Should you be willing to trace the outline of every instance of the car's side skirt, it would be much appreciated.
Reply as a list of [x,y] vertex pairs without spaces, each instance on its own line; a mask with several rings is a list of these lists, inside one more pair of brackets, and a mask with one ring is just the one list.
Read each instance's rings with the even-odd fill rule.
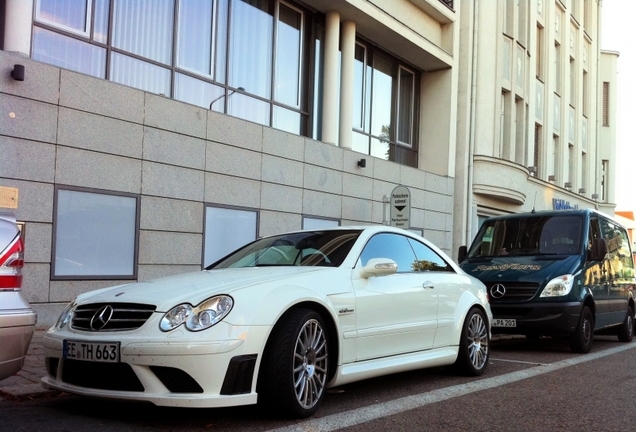
[[453,364],[457,358],[458,352],[458,346],[449,346],[419,352],[403,354],[400,355],[350,363],[339,366],[338,370],[334,378],[329,382],[329,387],[332,387],[389,374],[402,372],[419,369]]

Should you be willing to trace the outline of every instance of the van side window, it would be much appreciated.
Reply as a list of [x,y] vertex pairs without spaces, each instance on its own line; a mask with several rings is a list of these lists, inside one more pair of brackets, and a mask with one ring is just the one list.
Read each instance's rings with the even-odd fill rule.
[[625,229],[609,220],[601,219],[601,226],[602,234],[608,244],[608,248],[610,263],[612,270],[619,278],[627,276],[632,277],[634,274],[634,265],[629,240]]
[[590,220],[588,244],[588,249],[590,250],[593,248],[594,240],[600,238],[601,238],[601,234],[598,219],[594,218]]

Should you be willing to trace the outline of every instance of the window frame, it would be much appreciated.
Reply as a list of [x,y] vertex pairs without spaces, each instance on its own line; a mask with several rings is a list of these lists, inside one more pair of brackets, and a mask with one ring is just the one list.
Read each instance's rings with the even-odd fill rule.
[[[231,206],[213,203],[205,203],[203,210],[203,224],[201,262],[202,268],[205,268],[223,259],[228,255],[244,245],[256,240],[260,237],[260,210],[255,208],[236,206]],[[210,261],[206,265],[206,252],[208,225],[208,210],[209,208],[232,211],[236,211],[255,214],[254,239],[249,241],[241,246],[235,247],[223,254],[219,257]]]
[[85,23],[85,27],[83,31],[49,20],[43,17],[41,12],[42,0],[36,0],[34,11],[34,21],[45,24],[52,27],[80,36],[87,39],[92,40],[91,34],[93,27],[93,0],[84,0],[86,6]]
[[[60,281],[67,280],[138,280],[139,253],[140,220],[141,214],[141,195],[123,192],[82,187],[62,185],[55,185],[54,191],[53,208],[53,216],[51,248],[50,280]],[[59,203],[59,190],[81,193],[94,194],[115,197],[122,197],[135,199],[135,219],[133,253],[132,274],[92,275],[56,275],[57,238],[57,232],[59,221],[58,215]]]
[[[354,104],[360,104],[359,113],[363,118],[355,119],[351,131],[356,142],[356,136],[366,148],[366,152],[354,149],[361,154],[374,155],[373,145],[375,141],[388,144],[387,160],[395,162],[403,165],[417,167],[419,154],[419,126],[421,71],[415,67],[394,56],[371,43],[357,37],[355,46],[363,50],[364,56],[362,63],[363,70],[361,77],[363,81],[354,83],[354,87],[360,90],[361,100],[354,100]],[[392,72],[390,118],[391,122],[389,130],[388,138],[374,133],[376,127],[373,123],[374,113],[374,86],[376,70],[376,62],[379,59],[391,64]],[[411,92],[410,129],[409,133],[411,144],[398,140],[400,120],[400,82],[402,70],[413,75],[413,88]],[[399,156],[395,153],[401,150],[407,152],[405,155]],[[409,163],[409,157],[403,157],[412,152],[412,163]]]

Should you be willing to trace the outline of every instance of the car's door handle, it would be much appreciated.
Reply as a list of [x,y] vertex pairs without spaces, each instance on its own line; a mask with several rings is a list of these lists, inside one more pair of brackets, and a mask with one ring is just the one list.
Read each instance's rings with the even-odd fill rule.
[[423,288],[434,289],[434,285],[433,282],[429,281],[427,281],[423,283]]

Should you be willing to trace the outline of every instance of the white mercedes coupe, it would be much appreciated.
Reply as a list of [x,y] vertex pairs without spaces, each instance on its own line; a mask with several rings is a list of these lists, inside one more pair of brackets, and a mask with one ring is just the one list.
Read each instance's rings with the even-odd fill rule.
[[271,412],[298,418],[310,416],[317,410],[328,388],[372,377],[428,367],[449,366],[466,375],[480,375],[488,365],[491,313],[484,284],[465,273],[432,243],[407,231],[385,226],[362,226],[294,232],[262,238],[243,247],[199,272],[118,286],[82,294],[69,304],[43,339],[47,376],[42,379],[44,387],[79,395],[151,402],[161,406],[198,407],[222,407],[260,403]]

